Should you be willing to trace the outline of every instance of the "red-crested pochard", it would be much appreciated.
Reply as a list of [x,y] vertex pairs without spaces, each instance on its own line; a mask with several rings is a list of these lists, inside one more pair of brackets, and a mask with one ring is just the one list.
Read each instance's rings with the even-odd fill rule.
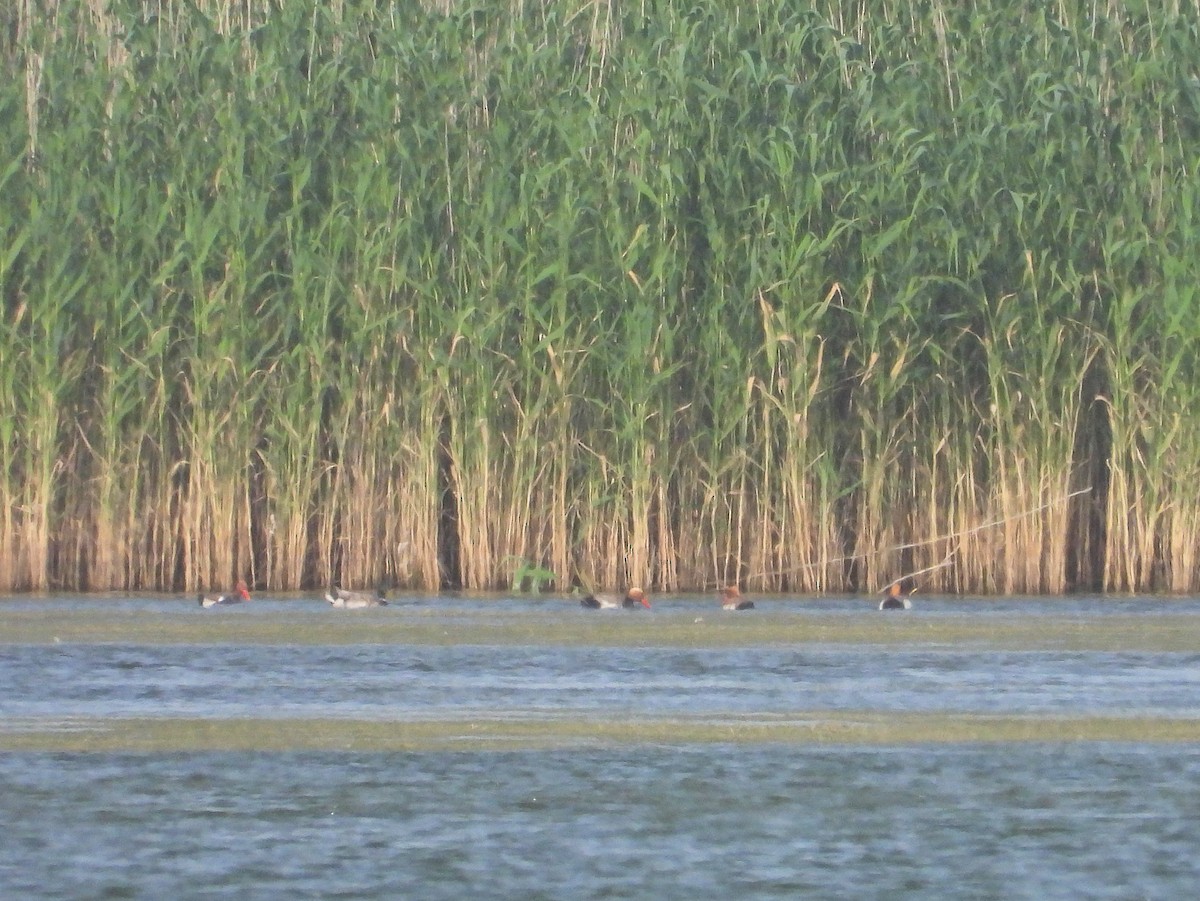
[[251,599],[246,582],[239,579],[233,591],[217,594],[211,593],[198,595],[198,603],[203,607],[207,608],[219,605],[229,605],[247,602]]
[[736,585],[724,587],[719,593],[722,603],[722,609],[730,611],[738,611],[754,609],[754,605],[753,601],[745,599]]
[[906,593],[902,592],[900,581],[896,581],[890,585],[886,591],[886,595],[879,605],[879,610],[906,610],[911,609],[911,603],[906,594],[911,595],[915,589],[913,589]]
[[633,609],[640,605],[646,608],[650,608],[650,602],[642,589],[634,587],[628,590],[623,596],[615,594],[589,594],[581,600],[581,605],[588,609],[613,609],[618,608]]

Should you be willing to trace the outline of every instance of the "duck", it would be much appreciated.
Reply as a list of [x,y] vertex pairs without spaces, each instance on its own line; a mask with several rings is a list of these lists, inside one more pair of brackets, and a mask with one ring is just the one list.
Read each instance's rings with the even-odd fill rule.
[[361,609],[374,607],[387,606],[388,602],[385,598],[385,592],[381,589],[374,592],[362,591],[353,591],[335,587],[332,593],[326,591],[325,598],[334,608],[355,609]]
[[634,609],[639,605],[649,609],[652,605],[642,589],[633,586],[622,596],[615,594],[589,594],[581,599],[581,606],[587,609],[613,609],[617,608]]
[[755,606],[753,601],[745,599],[736,585],[731,585],[722,589],[718,594],[722,601],[722,609],[730,611],[739,611],[753,609]]
[[[886,591],[886,595],[879,605],[879,610],[906,610],[911,609],[911,603],[908,597],[902,591],[900,582],[897,581],[892,583]],[[910,595],[916,590],[913,589],[906,593]]]
[[252,600],[245,580],[238,580],[235,590],[218,594],[198,594],[198,604],[205,608],[221,605],[239,604]]

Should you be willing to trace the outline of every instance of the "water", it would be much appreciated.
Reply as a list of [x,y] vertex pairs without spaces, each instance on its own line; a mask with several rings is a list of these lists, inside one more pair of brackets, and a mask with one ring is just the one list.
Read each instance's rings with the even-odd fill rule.
[[[663,598],[651,613],[583,613],[568,604],[514,599],[416,598],[379,611],[335,612],[308,600],[260,600],[239,610],[200,611],[174,598],[21,598],[0,603],[0,898],[847,898],[1190,898],[1200,880],[1200,649],[1200,604],[1190,600],[972,602],[930,599],[909,614],[882,614],[853,599],[763,601],[754,613],[725,615],[696,598]],[[1007,716],[1049,726],[1084,719],[1183,723],[1190,738],[1165,742],[1135,732],[1112,737],[1010,740],[987,725]],[[760,739],[745,723],[802,723],[833,719],[834,731]],[[916,723],[916,738],[841,731],[838,719]],[[948,724],[980,722],[980,738],[962,741],[940,732]],[[374,729],[382,738],[340,750],[336,738]],[[1033,622],[1032,639],[1002,631],[1013,616]],[[88,618],[104,620],[103,641],[70,625]],[[11,639],[46,621],[54,636],[44,641]],[[494,743],[476,739],[480,725],[513,728]],[[253,629],[281,624],[293,640],[263,639]],[[875,641],[860,629],[908,630]],[[778,634],[776,640],[745,643],[742,635]],[[217,751],[196,724],[213,725]],[[946,640],[970,628],[977,641]],[[431,739],[407,736],[432,723]]]

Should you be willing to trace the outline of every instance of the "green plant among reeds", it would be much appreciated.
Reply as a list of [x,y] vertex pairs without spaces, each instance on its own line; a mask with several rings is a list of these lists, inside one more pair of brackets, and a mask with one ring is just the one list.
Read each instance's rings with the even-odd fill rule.
[[512,568],[512,573],[510,587],[515,591],[520,592],[527,591],[533,594],[539,594],[544,586],[555,583],[557,578],[554,572],[522,558],[510,558],[506,561]]

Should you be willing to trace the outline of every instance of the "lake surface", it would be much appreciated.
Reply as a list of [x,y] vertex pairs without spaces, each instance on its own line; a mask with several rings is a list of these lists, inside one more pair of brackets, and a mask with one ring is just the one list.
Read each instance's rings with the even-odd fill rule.
[[656,597],[653,610],[584,612],[571,599],[412,595],[376,611],[336,611],[310,598],[261,598],[240,607],[206,610],[181,597],[0,598],[0,898],[872,898],[1176,898],[1193,896],[1200,876],[1200,604],[1196,599],[918,599],[912,612],[880,613],[864,598],[762,598],[753,612],[724,613],[707,596]]

